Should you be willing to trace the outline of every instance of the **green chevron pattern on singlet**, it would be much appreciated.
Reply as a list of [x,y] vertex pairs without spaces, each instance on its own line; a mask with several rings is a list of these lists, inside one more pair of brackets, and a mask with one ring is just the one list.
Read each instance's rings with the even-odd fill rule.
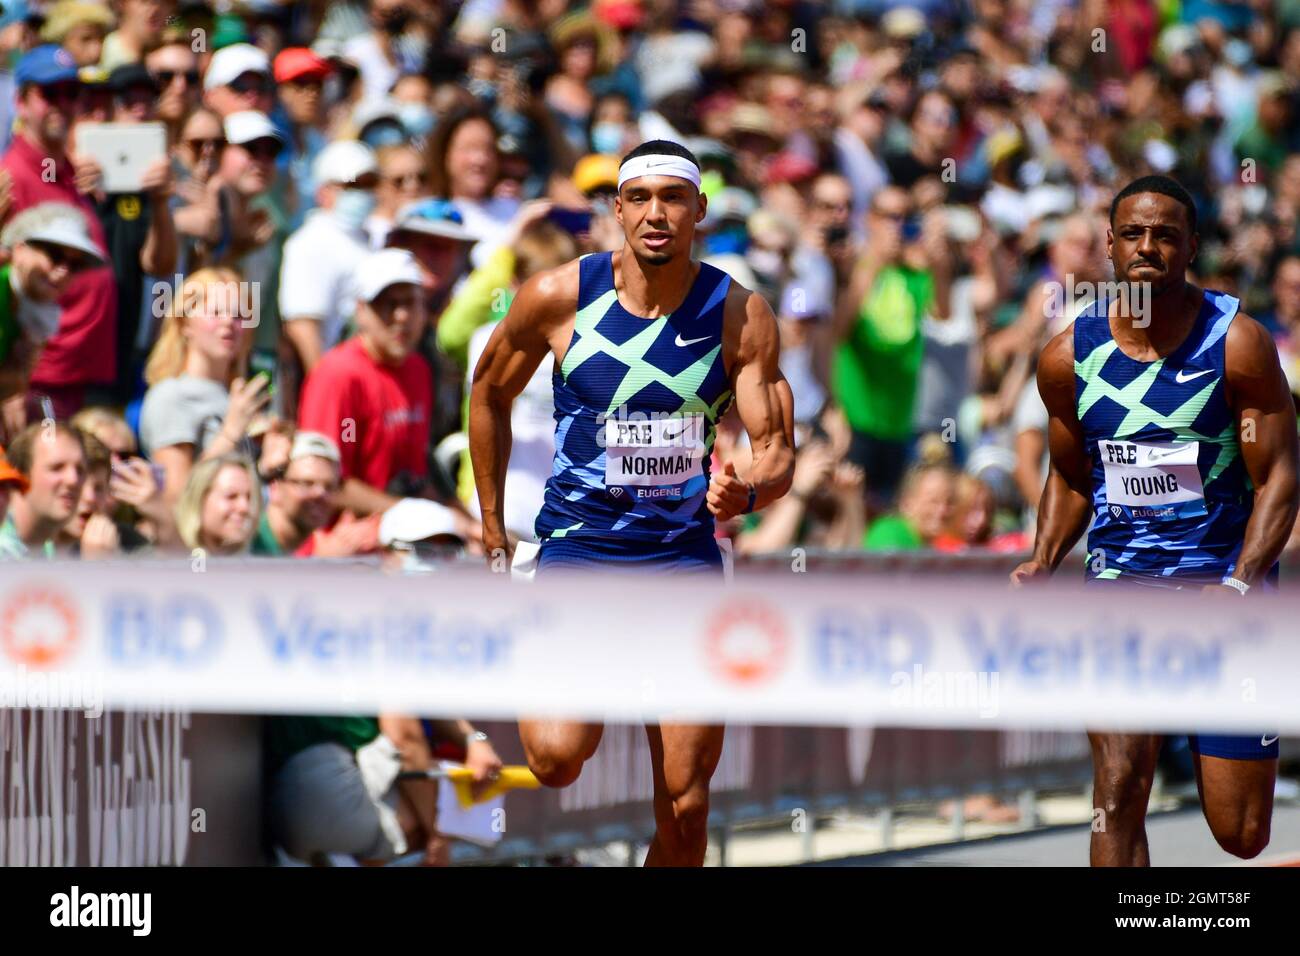
[[1097,346],[1087,357],[1074,363],[1075,372],[1086,384],[1078,400],[1077,414],[1080,419],[1103,397],[1111,399],[1128,412],[1115,431],[1115,439],[1131,436],[1152,425],[1173,432],[1179,441],[1199,441],[1218,445],[1218,457],[1205,479],[1206,485],[1216,479],[1240,454],[1233,424],[1229,424],[1218,436],[1202,435],[1190,427],[1205,406],[1219,379],[1214,377],[1204,387],[1167,416],[1149,408],[1141,401],[1163,367],[1164,359],[1160,358],[1150,364],[1145,371],[1123,387],[1117,387],[1104,379],[1100,373],[1106,362],[1119,346],[1111,339]]
[[[706,414],[710,424],[716,424],[720,412],[732,396],[731,390],[723,390],[711,407],[698,396],[697,391],[722,348],[722,343],[676,375],[671,375],[642,359],[662,330],[662,321],[647,319],[645,329],[620,345],[608,339],[599,332],[596,326],[617,301],[617,293],[612,288],[576,313],[575,330],[579,336],[563,358],[561,371],[566,380],[571,372],[593,356],[602,353],[616,359],[628,369],[604,412],[610,416],[630,398],[651,382],[656,382],[680,397],[682,402],[676,414]],[[708,428],[705,447],[711,451],[715,437],[713,428]]]

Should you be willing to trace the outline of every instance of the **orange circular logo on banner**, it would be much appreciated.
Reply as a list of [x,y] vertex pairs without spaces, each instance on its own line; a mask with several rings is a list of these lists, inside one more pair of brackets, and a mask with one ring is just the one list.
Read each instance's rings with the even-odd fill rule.
[[72,650],[78,640],[79,622],[75,606],[59,592],[45,588],[34,588],[12,595],[0,612],[0,646],[11,660],[36,668],[48,668],[54,666]]
[[784,668],[789,648],[789,637],[782,615],[774,608],[762,603],[726,604],[716,612],[708,622],[705,643],[705,650],[711,669],[730,683],[751,686],[770,680]]

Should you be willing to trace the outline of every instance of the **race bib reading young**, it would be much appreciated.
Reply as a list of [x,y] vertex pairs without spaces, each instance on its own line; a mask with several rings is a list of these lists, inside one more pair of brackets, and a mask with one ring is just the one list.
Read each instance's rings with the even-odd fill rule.
[[683,487],[687,481],[702,474],[702,462],[705,452],[705,415],[696,414],[668,418],[638,419],[605,419],[604,427],[606,457],[605,480],[607,491],[616,498],[625,494],[642,499],[680,500],[683,496]]
[[1199,442],[1171,443],[1100,440],[1098,449],[1105,472],[1107,505],[1112,518],[1172,518],[1206,515],[1203,486],[1198,465]]

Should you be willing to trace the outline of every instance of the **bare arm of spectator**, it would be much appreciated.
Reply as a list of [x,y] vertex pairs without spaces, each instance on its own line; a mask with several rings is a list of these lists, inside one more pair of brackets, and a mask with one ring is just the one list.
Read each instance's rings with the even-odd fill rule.
[[239,450],[254,418],[265,409],[270,400],[266,376],[255,375],[247,380],[236,378],[231,382],[229,403],[219,433],[206,447],[201,458],[205,459],[217,457]]
[[323,339],[321,331],[321,319],[315,316],[309,317],[296,316],[285,320],[283,324],[284,333],[296,351],[305,373],[311,371],[319,361],[323,353]]
[[500,770],[503,763],[489,740],[471,739],[476,732],[474,727],[469,721],[462,718],[450,718],[448,719],[430,719],[428,723],[433,738],[464,745],[466,749],[465,765],[473,772],[474,790],[479,790],[493,779]]
[[191,181],[177,187],[177,193],[188,203],[172,212],[176,230],[183,235],[214,245],[220,241],[222,232],[221,211],[219,199],[220,183],[214,179],[205,186]]
[[171,275],[176,268],[178,251],[176,230],[169,205],[169,199],[173,186],[171,160],[165,156],[157,159],[147,167],[142,176],[141,189],[150,196],[151,204],[150,223],[140,255],[140,267],[147,275]]
[[151,540],[155,546],[164,547],[178,542],[173,510],[168,506],[164,488],[157,483],[148,462],[141,458],[136,457],[115,465],[110,479],[110,491],[114,498],[132,507],[152,528]]
[[931,317],[942,322],[951,316],[951,298],[955,253],[947,238],[947,226],[941,209],[936,209],[926,216],[922,241],[927,263],[933,279],[933,299],[930,309]]
[[194,444],[185,443],[156,448],[151,455],[152,460],[163,469],[164,475],[163,493],[166,501],[174,505],[178,500],[187,482],[194,463]]
[[738,553],[751,554],[778,551],[798,543],[800,527],[805,517],[809,499],[830,478],[835,466],[834,454],[828,442],[817,439],[800,448],[796,457],[794,477],[789,494],[777,500],[763,514],[761,523],[752,530],[741,534],[737,541]]

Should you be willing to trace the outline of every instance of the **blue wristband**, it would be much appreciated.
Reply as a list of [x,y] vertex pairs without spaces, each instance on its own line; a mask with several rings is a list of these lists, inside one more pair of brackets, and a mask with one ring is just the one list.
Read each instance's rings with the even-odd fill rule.
[[749,493],[747,505],[743,513],[752,513],[754,509],[756,501],[756,489],[751,483],[749,486]]

